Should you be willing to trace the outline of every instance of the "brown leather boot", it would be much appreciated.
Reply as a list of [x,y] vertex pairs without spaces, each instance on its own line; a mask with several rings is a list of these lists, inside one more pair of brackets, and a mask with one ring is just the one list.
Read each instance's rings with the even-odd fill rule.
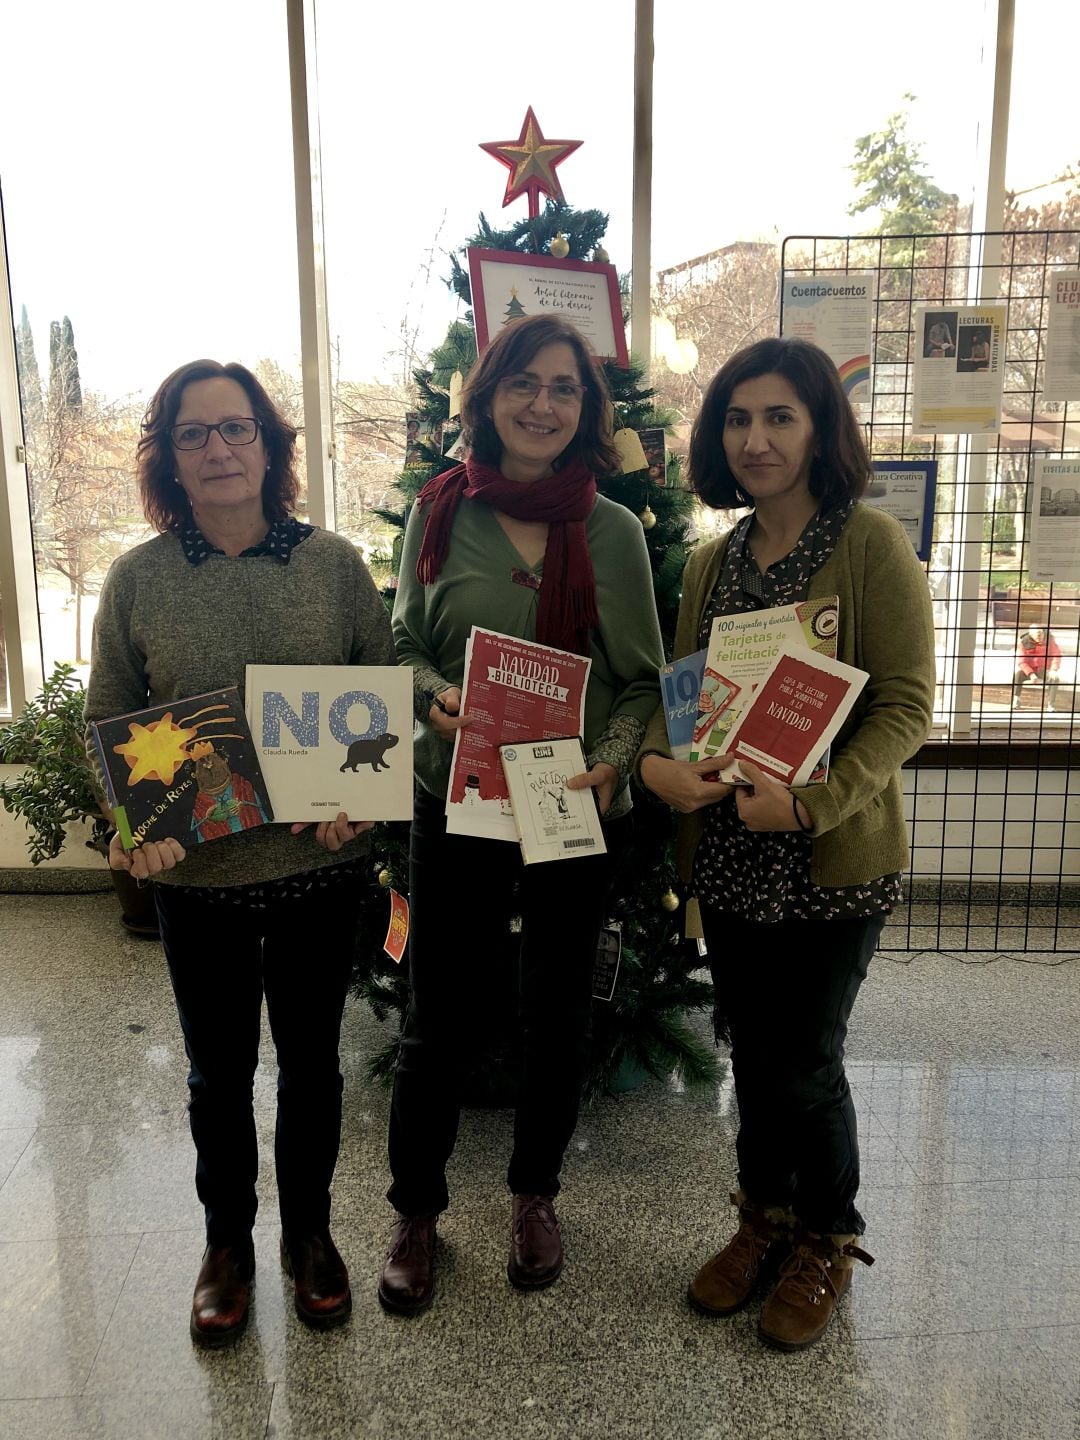
[[508,1279],[517,1288],[530,1290],[542,1288],[554,1282],[562,1271],[565,1258],[559,1223],[554,1210],[552,1196],[530,1195],[513,1195],[511,1244],[507,1270]]
[[748,1200],[743,1191],[730,1194],[730,1201],[739,1211],[740,1223],[736,1233],[724,1248],[701,1267],[690,1283],[688,1297],[690,1304],[702,1313],[711,1316],[726,1316],[741,1310],[759,1289],[771,1281],[780,1265],[790,1251],[795,1222],[794,1213],[781,1207],[761,1207]]
[[194,1292],[189,1328],[192,1339],[202,1346],[214,1348],[231,1343],[244,1331],[248,1318],[251,1292],[254,1282],[254,1252],[251,1244],[237,1247],[206,1246]]
[[378,1298],[385,1309],[400,1315],[416,1315],[431,1306],[434,1292],[434,1255],[438,1214],[409,1217],[398,1213],[391,1242],[379,1281]]
[[854,1243],[859,1238],[852,1234],[817,1235],[804,1231],[799,1234],[795,1248],[780,1269],[775,1287],[763,1305],[759,1323],[759,1336],[765,1343],[784,1351],[802,1350],[816,1343],[825,1333],[838,1303],[850,1288],[855,1260],[872,1266],[874,1258]]
[[290,1239],[287,1245],[284,1234],[281,1239],[281,1257],[283,1269],[294,1281],[294,1305],[297,1315],[305,1324],[318,1329],[327,1329],[343,1324],[348,1318],[352,1309],[351,1293],[347,1268],[328,1231],[323,1234]]

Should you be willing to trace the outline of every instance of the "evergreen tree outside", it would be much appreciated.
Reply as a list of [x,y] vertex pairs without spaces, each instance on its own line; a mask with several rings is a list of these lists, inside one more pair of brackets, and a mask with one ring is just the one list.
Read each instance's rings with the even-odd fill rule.
[[[878,214],[872,232],[891,235],[915,235],[947,228],[955,222],[958,199],[941,189],[930,180],[921,157],[921,146],[908,137],[909,112],[906,108],[889,115],[882,130],[871,132],[857,139],[855,145],[855,159],[850,168],[862,193],[848,208],[849,215],[856,216],[872,211]],[[917,98],[908,92],[902,98],[909,106]]]
[[70,411],[79,411],[82,406],[82,393],[78,357],[75,347],[72,323],[68,316],[63,317],[61,333],[61,374],[65,404]]
[[[713,987],[701,974],[696,944],[681,939],[684,921],[681,903],[671,910],[678,887],[674,859],[674,818],[667,807],[639,794],[635,797],[635,840],[618,873],[609,906],[609,922],[619,927],[623,951],[613,1000],[593,1002],[594,1053],[587,1093],[624,1088],[628,1074],[648,1073],[663,1079],[675,1071],[687,1085],[708,1085],[718,1078],[718,1064],[713,1045],[686,1021],[688,1012],[710,1009]],[[666,653],[671,656],[693,498],[679,483],[678,461],[670,461],[667,487],[651,485],[647,468],[599,481],[599,491],[643,519]],[[470,906],[483,903],[484,876],[477,875],[475,896],[462,896],[460,916],[450,920],[460,930],[463,971],[487,1013],[476,1032],[496,1037],[488,1054],[478,1056],[470,1089],[475,1103],[508,1098],[516,1009],[515,935],[508,934],[505,954],[478,957],[467,948]],[[373,832],[373,881],[358,933],[355,984],[379,1019],[403,1018],[408,996],[407,977],[381,954],[387,921],[386,885],[408,893],[408,825],[380,825]],[[450,287],[471,307],[466,251],[473,247],[544,255],[558,231],[568,240],[570,259],[588,259],[604,237],[608,218],[597,210],[580,211],[550,200],[542,214],[496,231],[481,214],[477,231],[451,258]],[[453,322],[425,368],[414,371],[420,418],[444,429],[444,449],[450,449],[460,434],[459,421],[449,417],[449,389],[454,371],[466,376],[477,355],[471,309],[463,320]],[[615,407],[614,430],[668,426],[673,416],[657,407],[641,364],[603,365]],[[395,530],[395,569],[412,501],[425,482],[458,462],[429,448],[421,452],[425,463],[404,469],[397,486],[403,502],[400,510],[380,509],[379,516]],[[399,1043],[395,1036],[371,1065],[373,1075],[391,1076]]]
[[20,319],[15,333],[19,391],[25,426],[29,428],[40,423],[43,415],[43,392],[32,332],[29,321],[27,309],[24,304],[21,308]]

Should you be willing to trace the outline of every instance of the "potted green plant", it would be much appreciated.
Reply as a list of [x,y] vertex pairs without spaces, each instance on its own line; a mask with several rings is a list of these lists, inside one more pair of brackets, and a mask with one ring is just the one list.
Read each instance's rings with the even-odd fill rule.
[[[60,856],[69,838],[69,826],[85,819],[90,830],[85,844],[106,858],[114,826],[85,749],[84,690],[71,665],[59,664],[45,681],[41,691],[14,720],[0,726],[0,765],[19,767],[0,783],[0,800],[7,812],[20,818],[27,827],[27,849],[33,866]],[[125,927],[138,934],[156,934],[156,919],[150,890],[141,890],[126,872],[109,871],[119,898]]]

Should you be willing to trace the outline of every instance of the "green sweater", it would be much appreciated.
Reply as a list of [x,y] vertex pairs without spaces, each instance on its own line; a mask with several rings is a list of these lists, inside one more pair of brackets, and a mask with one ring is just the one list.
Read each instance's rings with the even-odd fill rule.
[[[868,672],[869,680],[833,744],[828,782],[794,790],[813,820],[811,879],[820,886],[847,887],[903,870],[909,859],[899,769],[922,745],[931,725],[935,678],[935,653],[931,602],[925,576],[905,533],[893,517],[863,504],[855,506],[832,555],[810,580],[809,599],[839,595],[838,659]],[[686,565],[674,653],[678,659],[697,650],[701,621],[720,574],[729,533],[696,549]],[[678,871],[690,883],[694,853],[704,828],[704,811],[679,817]],[[638,758],[653,753],[670,755],[662,706],[653,717]]]
[[[416,578],[416,565],[423,534],[424,513],[415,505],[404,538],[393,625],[399,663],[414,667],[415,712],[418,723],[414,754],[416,775],[427,790],[443,798],[447,792],[452,747],[427,724],[435,693],[463,685],[465,647],[472,625],[534,641],[539,591],[511,580],[511,571],[528,570],[488,505],[463,499],[456,509],[449,554],[434,584],[425,587]],[[590,674],[585,703],[584,743],[590,765],[600,761],[612,764],[621,777],[607,815],[614,818],[631,808],[627,777],[659,695],[658,671],[663,655],[648,554],[640,524],[626,508],[599,496],[585,528],[596,581],[600,625],[592,634]],[[542,563],[533,573],[542,577]]]
[[[273,556],[228,557],[212,554],[196,567],[185,558],[179,539],[166,533],[127,552],[115,561],[104,582],[95,623],[91,673],[86,698],[86,720],[95,721],[236,684],[243,696],[246,664],[396,664],[387,610],[357,550],[344,538],[318,529],[294,548],[287,563]],[[184,862],[156,878],[169,884],[223,887],[259,883],[336,864],[362,853],[361,842],[333,854],[314,841],[314,826],[294,837],[286,824],[270,824],[210,844],[189,847]]]

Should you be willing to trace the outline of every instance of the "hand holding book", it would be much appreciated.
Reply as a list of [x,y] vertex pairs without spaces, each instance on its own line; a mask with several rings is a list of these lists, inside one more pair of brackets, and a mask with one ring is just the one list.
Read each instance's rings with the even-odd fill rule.
[[813,823],[808,811],[793,795],[786,785],[769,777],[757,766],[745,759],[740,759],[737,765],[744,779],[734,787],[739,817],[750,831],[761,832],[810,831]]
[[291,835],[298,835],[315,823],[315,839],[317,843],[331,853],[336,853],[359,834],[373,828],[374,821],[362,821],[350,822],[346,812],[341,811],[334,821],[314,822],[299,822],[291,825],[290,830]]
[[596,800],[601,817],[605,814],[610,806],[618,780],[618,772],[615,767],[605,762],[599,762],[586,772],[570,777],[566,782],[566,788],[570,790],[579,790],[592,787],[596,790]]
[[429,711],[429,723],[438,735],[449,743],[454,744],[457,731],[466,725],[469,717],[461,712],[461,689],[452,687],[435,696]]
[[689,814],[718,802],[732,793],[732,785],[721,781],[717,775],[720,764],[720,757],[712,756],[695,762],[673,759],[654,753],[644,757],[640,768],[641,778],[646,787],[660,799],[680,813]]
[[175,838],[170,837],[162,841],[145,841],[131,853],[125,850],[119,833],[115,833],[110,843],[108,858],[110,869],[129,872],[136,881],[145,881],[165,870],[172,869],[186,858],[186,851]]

